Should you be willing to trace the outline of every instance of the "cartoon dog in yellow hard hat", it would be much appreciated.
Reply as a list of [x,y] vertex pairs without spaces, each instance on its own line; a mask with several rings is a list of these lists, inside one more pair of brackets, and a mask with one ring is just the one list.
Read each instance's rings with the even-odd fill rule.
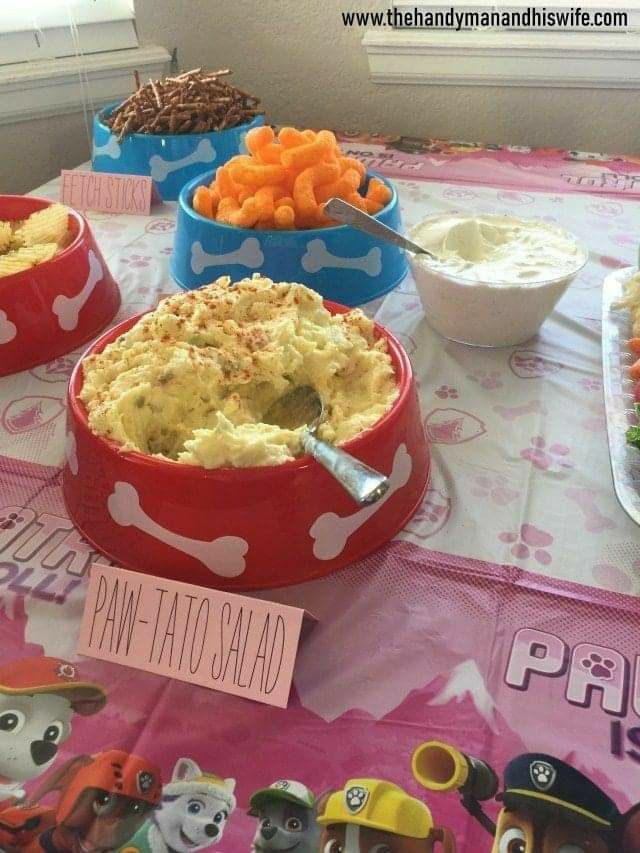
[[431,853],[436,850],[436,844],[441,844],[444,853],[455,853],[455,842],[449,830],[435,827],[431,812],[425,804],[407,794],[402,788],[388,781],[363,778],[347,780],[343,790],[333,792],[325,801],[317,821],[323,828],[320,849],[323,853],[369,853],[383,850],[387,853]]
[[[459,791],[464,808],[494,837],[491,853],[621,853],[614,837],[620,818],[619,810],[609,796],[577,769],[561,760],[543,753],[529,753],[518,756],[509,762],[505,768],[503,790],[498,794],[499,780],[493,769],[481,760],[464,754],[451,745],[431,740],[418,746],[412,756],[412,770],[417,781],[431,791]],[[494,798],[503,804],[496,823],[483,811],[482,803]]]

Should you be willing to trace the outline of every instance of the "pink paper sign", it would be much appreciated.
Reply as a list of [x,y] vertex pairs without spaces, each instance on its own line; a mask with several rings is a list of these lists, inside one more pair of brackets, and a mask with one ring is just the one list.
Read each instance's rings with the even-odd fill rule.
[[283,708],[287,705],[304,611],[294,607],[163,579],[94,562],[91,571],[78,647],[80,654],[132,667]]
[[69,206],[81,211],[90,210],[112,213],[127,213],[141,215],[149,215],[152,204],[158,197],[153,181],[149,176],[130,175],[72,170],[61,170],[61,181],[60,200]]

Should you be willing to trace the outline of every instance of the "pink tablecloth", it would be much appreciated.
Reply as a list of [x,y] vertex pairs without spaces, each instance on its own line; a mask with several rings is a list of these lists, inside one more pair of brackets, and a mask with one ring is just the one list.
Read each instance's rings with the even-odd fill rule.
[[[536,339],[522,347],[488,352],[444,342],[426,325],[410,277],[380,304],[367,307],[405,343],[418,377],[423,413],[435,456],[432,483],[422,507],[397,540],[364,562],[326,580],[271,593],[269,597],[313,609],[321,621],[300,651],[291,704],[286,713],[111,665],[82,661],[83,672],[107,686],[110,700],[97,717],[77,718],[54,760],[117,746],[159,762],[166,783],[178,758],[191,757],[205,769],[236,778],[239,807],[231,817],[219,849],[249,850],[256,821],[242,814],[252,791],[281,777],[303,780],[316,791],[342,787],[348,778],[373,777],[392,779],[423,800],[426,795],[410,776],[409,755],[416,743],[436,736],[493,762],[499,773],[516,753],[541,750],[579,767],[605,788],[623,810],[640,798],[640,778],[623,746],[629,728],[637,725],[640,703],[630,664],[637,649],[637,600],[617,594],[637,592],[640,555],[637,530],[618,506],[612,491],[604,427],[599,344],[600,283],[608,270],[635,261],[640,213],[635,199],[568,192],[562,182],[545,192],[427,180],[397,180],[406,226],[428,213],[449,210],[508,212],[554,220],[577,234],[590,248],[591,260]],[[64,451],[64,390],[77,354],[0,381],[0,591],[3,603],[1,663],[44,652],[72,663],[88,565],[96,557],[68,523],[61,500],[59,471]],[[146,218],[89,214],[91,225],[124,297],[119,319],[154,305],[160,296],[177,290],[167,274],[176,212],[168,203]],[[524,690],[505,678],[521,629],[533,630],[539,647],[557,640],[564,650],[554,676],[534,675]],[[436,819],[454,828],[462,851],[490,850],[492,840],[466,818],[453,794],[427,796]],[[19,780],[0,732],[0,780]],[[55,198],[56,181],[37,191]],[[24,783],[29,790],[41,772],[35,771]],[[0,715],[6,703],[0,674]]]

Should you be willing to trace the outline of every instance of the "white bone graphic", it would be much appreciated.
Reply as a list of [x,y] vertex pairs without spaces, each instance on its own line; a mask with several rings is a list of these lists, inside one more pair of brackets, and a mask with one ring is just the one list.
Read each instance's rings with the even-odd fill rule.
[[412,461],[405,444],[399,444],[395,454],[391,474],[389,475],[390,485],[388,490],[382,498],[374,504],[363,508],[349,516],[341,517],[333,512],[327,512],[318,517],[310,529],[310,535],[314,539],[313,552],[315,557],[320,560],[331,560],[338,556],[344,549],[350,536],[357,530],[364,525],[367,520],[378,511],[391,496],[408,482],[412,468]]
[[381,252],[380,247],[373,247],[366,255],[358,257],[345,257],[333,255],[327,248],[323,240],[319,239],[314,239],[307,244],[307,249],[301,260],[303,268],[310,273],[315,273],[326,267],[361,270],[371,277],[378,276],[382,271]]
[[16,337],[17,332],[17,328],[15,324],[9,320],[5,311],[0,310],[0,345],[8,343]]
[[150,175],[153,180],[159,182],[163,181],[173,172],[185,166],[197,163],[210,163],[214,161],[216,157],[216,152],[209,139],[202,139],[198,144],[192,153],[176,160],[166,160],[159,155],[154,155],[149,159]]
[[107,506],[109,513],[115,522],[123,527],[132,526],[154,538],[202,562],[212,573],[222,577],[236,577],[242,574],[246,569],[245,556],[249,547],[248,543],[244,538],[233,536],[224,536],[208,541],[193,539],[175,533],[161,526],[148,516],[141,507],[138,493],[134,486],[125,482],[116,482],[113,493],[108,497]]
[[115,135],[111,134],[106,143],[99,145],[93,145],[93,157],[94,159],[99,156],[105,156],[114,159],[119,159],[121,155],[121,148]]
[[191,247],[191,268],[195,275],[201,274],[205,268],[213,266],[239,264],[248,268],[255,269],[261,266],[265,260],[259,241],[253,237],[245,239],[238,249],[224,254],[215,255],[205,252],[199,241],[194,242]]
[[65,295],[59,295],[53,300],[52,311],[57,317],[60,328],[65,331],[72,331],[78,326],[79,313],[88,300],[98,282],[103,278],[104,272],[101,264],[93,250],[89,250],[88,256],[89,260],[89,272],[86,282],[78,294],[72,298]]
[[72,432],[67,432],[65,440],[65,453],[68,464],[72,474],[75,476],[78,474],[79,467],[78,463],[76,439]]

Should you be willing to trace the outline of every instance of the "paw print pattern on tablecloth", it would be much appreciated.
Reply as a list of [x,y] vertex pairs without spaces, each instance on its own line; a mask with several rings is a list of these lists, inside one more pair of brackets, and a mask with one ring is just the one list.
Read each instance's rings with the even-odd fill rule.
[[[634,590],[634,583],[626,572],[617,565],[609,563],[598,563],[592,566],[591,571],[593,577],[598,584],[618,592],[629,593]],[[634,569],[640,570],[640,565],[633,565]]]
[[14,512],[12,512],[7,515],[0,515],[0,528],[5,530],[12,529],[24,521],[24,517]]
[[602,217],[614,217],[622,215],[623,211],[623,207],[621,203],[616,201],[598,201],[587,206],[588,211]]
[[95,223],[92,227],[99,233],[106,232],[116,235],[126,232],[128,227],[125,223],[115,219],[108,219],[108,220]]
[[470,380],[479,383],[482,388],[489,390],[497,389],[503,386],[503,384],[500,371],[496,370],[486,371],[488,370],[476,370],[466,376]]
[[136,254],[132,254],[130,257],[122,259],[123,263],[127,264],[130,268],[143,268],[149,266],[152,259],[151,256],[148,256]]
[[581,377],[578,383],[583,390],[589,392],[598,392],[602,390],[602,380],[594,378]]
[[591,653],[588,658],[582,659],[581,664],[582,668],[587,671],[595,678],[603,680],[610,680],[613,676],[616,666],[615,662],[608,658],[604,658],[600,655],[596,653]]
[[597,433],[606,431],[606,419],[604,407],[602,402],[599,400],[595,402],[588,403],[586,407],[591,413],[581,421],[582,427],[587,431]]
[[145,229],[146,233],[157,234],[162,234],[171,232],[175,230],[175,220],[167,218],[156,218],[147,223]]
[[552,561],[552,557],[547,549],[551,546],[554,540],[552,535],[530,524],[525,523],[520,528],[519,533],[509,532],[501,532],[498,537],[500,541],[512,545],[510,552],[512,556],[519,560],[527,560],[532,556],[540,565],[549,565]]
[[502,418],[507,421],[514,421],[522,417],[533,414],[539,414],[546,415],[548,412],[544,403],[538,400],[531,400],[526,403],[520,405],[514,406],[494,405],[493,410]]
[[503,475],[492,476],[486,475],[480,475],[474,478],[474,484],[471,489],[471,494],[477,497],[489,500],[498,505],[503,506],[507,505],[515,500],[520,496],[520,492],[510,487],[509,482]]
[[613,243],[621,247],[633,246],[634,248],[637,244],[637,235],[633,232],[620,232],[615,234],[611,238]]
[[[469,201],[481,198],[479,194],[473,190],[461,187],[449,187],[443,191],[442,196],[443,198],[460,200]],[[451,212],[457,212],[456,210]]]
[[530,461],[534,467],[540,470],[565,471],[574,467],[573,461],[568,458],[570,453],[570,448],[565,445],[557,443],[547,447],[545,439],[541,436],[535,436],[531,438],[531,446],[519,452],[521,457]]
[[508,191],[500,191],[497,195],[497,199],[508,204],[528,205],[533,203],[535,199],[532,195],[527,193],[516,191],[506,190]]
[[435,392],[435,393],[439,398],[444,399],[450,398],[454,399],[458,399],[459,393],[456,388],[445,385],[441,385]]
[[407,531],[419,538],[424,539],[432,537],[446,525],[450,517],[452,507],[451,500],[443,490],[435,487],[429,487],[426,492],[423,502],[407,525]]

